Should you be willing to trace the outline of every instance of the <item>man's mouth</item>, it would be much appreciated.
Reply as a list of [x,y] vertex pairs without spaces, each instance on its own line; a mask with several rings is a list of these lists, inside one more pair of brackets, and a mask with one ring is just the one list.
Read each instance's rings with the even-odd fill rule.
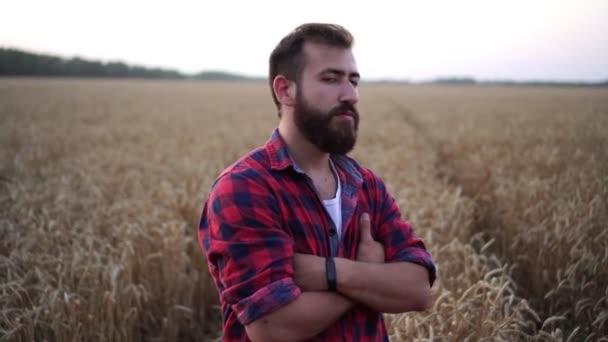
[[342,111],[344,112],[340,112],[336,115],[339,116],[344,116],[354,118],[355,114],[351,111]]
[[341,114],[337,114],[335,117],[340,120],[349,120],[354,122],[354,116],[352,114],[344,113],[339,113]]

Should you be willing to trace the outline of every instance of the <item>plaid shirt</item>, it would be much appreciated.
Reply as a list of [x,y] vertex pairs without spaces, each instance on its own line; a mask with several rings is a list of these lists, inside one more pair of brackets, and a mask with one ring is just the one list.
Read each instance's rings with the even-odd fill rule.
[[[300,295],[301,291],[292,278],[294,271],[292,260],[295,252],[323,256],[331,255],[356,260],[360,232],[358,227],[360,215],[365,212],[370,213],[372,236],[385,246],[386,262],[404,261],[417,263],[428,268],[431,286],[436,278],[435,266],[423,243],[414,233],[410,224],[402,219],[398,207],[380,178],[347,156],[331,156],[341,180],[343,229],[341,240],[310,179],[294,163],[277,128],[265,145],[250,152],[225,170],[214,183],[208,198],[203,207],[198,233],[200,246],[207,255],[209,269],[220,297],[223,319],[223,341],[250,341],[243,326],[293,301]],[[311,341],[389,341],[382,314],[363,305],[356,305]]]

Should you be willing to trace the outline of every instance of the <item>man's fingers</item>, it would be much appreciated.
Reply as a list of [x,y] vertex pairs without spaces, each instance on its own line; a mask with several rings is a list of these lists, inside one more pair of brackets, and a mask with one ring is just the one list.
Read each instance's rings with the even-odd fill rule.
[[368,213],[363,213],[360,218],[360,223],[361,239],[364,240],[373,240],[371,233],[371,225],[370,218]]

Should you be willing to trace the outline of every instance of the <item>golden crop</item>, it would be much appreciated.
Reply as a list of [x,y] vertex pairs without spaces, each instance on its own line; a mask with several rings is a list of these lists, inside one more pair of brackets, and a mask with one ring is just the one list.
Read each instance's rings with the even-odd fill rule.
[[[266,84],[171,81],[25,79],[0,79],[0,341],[142,341],[201,341],[217,339],[221,327],[217,296],[196,237],[200,207],[213,180],[224,167],[251,149],[266,142],[278,121]],[[608,341],[608,89],[595,88],[384,86],[362,84],[360,137],[353,156],[383,176],[406,217],[424,239],[439,267],[434,306],[426,312],[386,316],[393,340],[461,341],[466,340]]]

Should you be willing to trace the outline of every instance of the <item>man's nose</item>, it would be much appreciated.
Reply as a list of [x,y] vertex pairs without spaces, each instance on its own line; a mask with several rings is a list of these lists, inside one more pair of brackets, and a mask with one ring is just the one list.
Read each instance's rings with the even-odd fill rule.
[[358,89],[356,86],[349,81],[345,81],[341,88],[340,98],[340,102],[344,102],[348,103],[353,104],[357,103],[359,98]]

